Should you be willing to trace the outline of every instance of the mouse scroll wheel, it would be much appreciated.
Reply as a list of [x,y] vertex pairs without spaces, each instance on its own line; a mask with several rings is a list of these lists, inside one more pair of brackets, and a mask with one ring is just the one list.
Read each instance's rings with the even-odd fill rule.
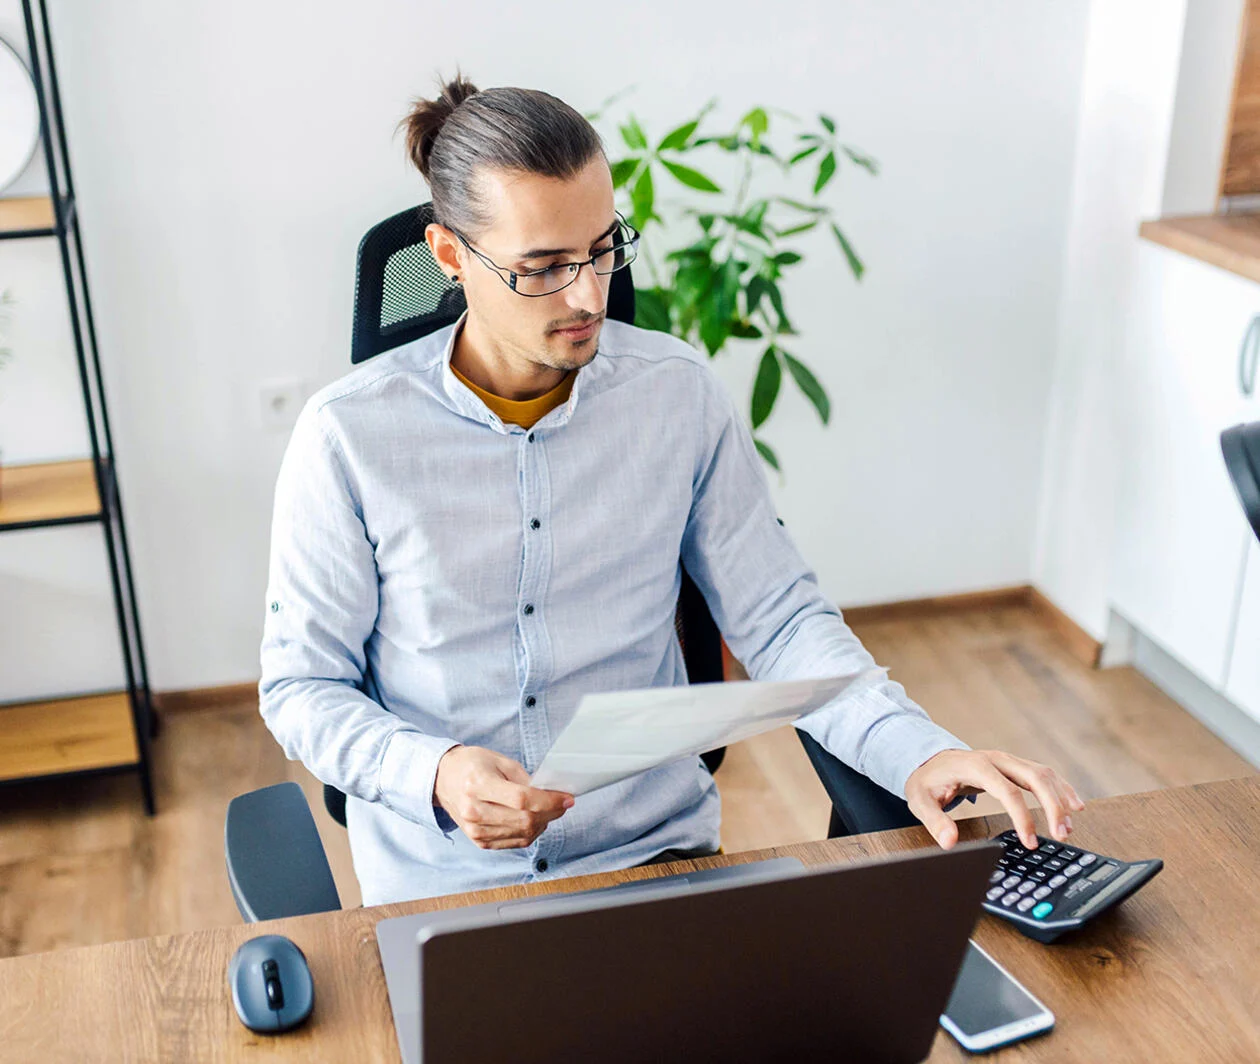
[[284,1007],[284,996],[282,986],[280,982],[278,966],[275,961],[268,961],[261,965],[265,981],[265,985],[268,1007],[274,1011],[278,1011]]

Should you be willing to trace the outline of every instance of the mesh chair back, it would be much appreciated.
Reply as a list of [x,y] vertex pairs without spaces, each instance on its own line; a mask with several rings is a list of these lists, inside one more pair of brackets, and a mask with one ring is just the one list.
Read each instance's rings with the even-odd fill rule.
[[[449,279],[436,263],[424,237],[427,226],[436,221],[431,201],[395,214],[374,226],[363,237],[358,248],[351,353],[351,363],[358,364],[376,355],[419,338],[456,321],[467,307],[462,287]],[[635,314],[634,288],[629,266],[612,274],[606,317],[633,324]]]

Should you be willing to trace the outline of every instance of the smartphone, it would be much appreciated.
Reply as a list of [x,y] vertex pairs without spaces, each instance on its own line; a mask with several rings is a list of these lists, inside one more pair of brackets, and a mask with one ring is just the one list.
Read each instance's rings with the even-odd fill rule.
[[969,1052],[983,1052],[1052,1030],[1055,1020],[1053,1014],[1037,999],[973,941],[969,941],[966,954],[946,1009],[940,1018],[941,1025]]

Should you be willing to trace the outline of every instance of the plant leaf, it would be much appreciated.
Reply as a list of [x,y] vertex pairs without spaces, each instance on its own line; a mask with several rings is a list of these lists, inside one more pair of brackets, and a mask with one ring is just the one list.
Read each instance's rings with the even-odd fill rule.
[[633,150],[648,150],[647,138],[636,117],[631,115],[626,123],[619,127],[624,142]]
[[771,466],[777,471],[781,471],[778,459],[775,453],[769,446],[759,439],[754,438],[754,445],[764,461]]
[[747,125],[750,131],[752,147],[757,147],[760,143],[760,138],[768,131],[768,117],[766,112],[763,108],[757,107],[749,111],[741,120],[740,125]]
[[776,348],[771,344],[763,354],[754,384],[751,400],[751,420],[754,430],[764,423],[771,413],[779,391],[783,371],[776,355]]
[[820,114],[819,119],[827,132],[834,135],[836,128],[834,121],[828,116]]
[[837,225],[833,222],[831,228],[843,252],[856,279],[861,281],[864,271],[864,265],[847,239]]
[[668,150],[680,150],[685,147],[686,143],[698,126],[699,120],[694,120],[680,126],[673,130],[664,137],[657,147],[658,152]]
[[762,297],[766,292],[768,283],[764,277],[759,274],[753,276],[746,287],[745,294],[747,313],[750,318],[756,311]]
[[810,147],[804,149],[798,152],[789,159],[789,165],[794,165],[820,150],[821,144],[815,144]]
[[633,174],[641,161],[637,156],[615,162],[611,167],[611,171],[614,189],[618,188],[625,184]]
[[799,211],[816,214],[824,214],[829,213],[831,208],[823,205],[810,205],[787,197],[777,196],[776,200]]
[[730,335],[738,338],[751,339],[758,339],[763,337],[763,331],[752,323],[744,319],[736,319],[732,323],[730,329]]
[[848,158],[856,165],[865,169],[873,175],[878,175],[878,163],[871,157],[862,155],[851,148],[846,146],[843,150]]
[[781,266],[794,264],[801,261],[802,257],[799,253],[792,251],[784,251],[778,253],[772,257],[772,261]]
[[836,160],[834,152],[829,151],[820,164],[818,175],[813,190],[815,195],[819,194],[831,180],[836,170]]
[[783,230],[779,230],[776,235],[780,238],[796,235],[814,229],[818,224],[818,219]]
[[789,330],[791,327],[785,312],[781,294],[777,284],[772,281],[767,281],[767,292],[778,317],[781,331],[786,331],[782,327],[786,326]]
[[642,230],[645,222],[649,219],[652,214],[654,205],[654,186],[651,165],[643,167],[641,175],[635,183],[631,191],[631,196],[635,217],[635,227]]
[[668,293],[660,288],[636,289],[634,324],[638,327],[669,333],[672,326]]
[[815,407],[823,424],[829,424],[830,402],[824,388],[811,371],[802,363],[786,352],[779,349],[792,377],[802,392]]
[[683,184],[699,191],[718,193],[722,191],[720,187],[705,175],[696,170],[678,163],[660,158],[659,162],[678,180]]

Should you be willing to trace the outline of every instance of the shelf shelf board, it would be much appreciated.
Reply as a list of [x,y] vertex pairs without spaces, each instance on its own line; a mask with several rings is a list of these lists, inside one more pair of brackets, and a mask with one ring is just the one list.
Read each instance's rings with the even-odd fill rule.
[[0,466],[0,531],[15,528],[29,528],[44,525],[76,523],[98,519],[102,510],[91,458],[49,463]]
[[124,691],[13,705],[0,706],[0,781],[5,781],[137,765],[139,752],[134,731],[128,694]]
[[34,197],[14,197],[0,200],[0,238],[21,238],[56,235],[56,219],[51,196]]

